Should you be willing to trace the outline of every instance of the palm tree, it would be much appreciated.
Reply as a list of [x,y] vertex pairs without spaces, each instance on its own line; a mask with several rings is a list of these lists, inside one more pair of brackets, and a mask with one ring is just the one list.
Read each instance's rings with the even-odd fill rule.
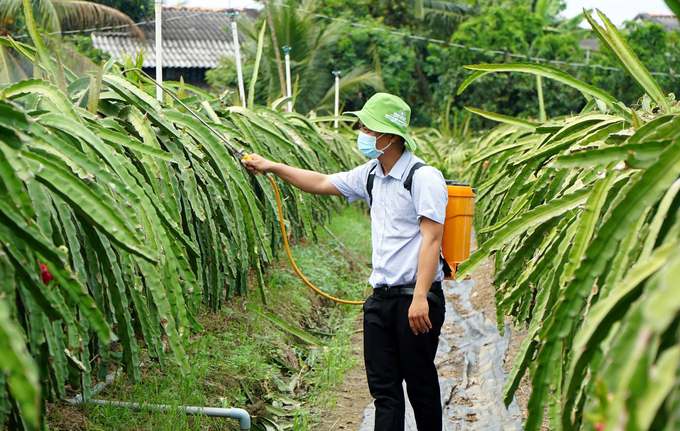
[[[100,27],[123,25],[131,25],[135,22],[127,15],[111,7],[89,1],[75,0],[30,0],[36,23],[43,31],[59,35],[63,31]],[[5,24],[11,22],[16,23],[18,18],[23,17],[23,0],[1,0],[0,5],[0,23]],[[140,36],[141,32],[135,27],[126,27]]]
[[[291,46],[291,78],[297,89],[294,108],[299,112],[305,113],[321,110],[332,110],[334,95],[334,79],[329,70],[327,70],[332,50],[342,36],[339,25],[335,23],[328,24],[309,14],[285,7],[269,6],[279,46]],[[380,74],[362,67],[349,71],[343,71],[340,83],[340,99],[346,99],[364,89],[380,90],[383,86],[382,78]],[[261,88],[266,91],[268,100],[276,100],[282,93],[279,82],[274,49],[270,33],[268,35],[260,67],[258,82],[262,81],[266,84]],[[256,58],[257,43],[261,21],[252,22],[247,19],[239,19],[239,30],[247,37],[242,48],[247,59]],[[228,83],[218,78],[219,72],[208,74],[209,83],[216,86],[226,86]],[[316,1],[307,0],[295,7],[312,12],[316,9]],[[233,68],[233,58],[225,58],[222,65]]]
[[[71,45],[62,40],[61,35],[63,31],[78,30],[111,26],[127,26],[128,31],[139,37],[144,37],[142,32],[135,26],[131,26],[135,22],[125,14],[111,7],[88,1],[66,0],[30,0],[34,18],[38,26],[44,31],[43,40],[50,49],[59,54],[65,65],[78,75],[82,75],[86,72],[97,69],[97,65],[80,53]],[[0,44],[0,84],[15,82],[28,77],[33,66],[22,57],[13,55],[13,50]],[[0,0],[0,31],[8,36],[19,27],[24,15],[23,0]]]
[[477,1],[473,0],[414,0],[414,13],[416,17],[422,20],[430,35],[448,40],[453,33],[457,30],[461,23],[470,17],[478,13]]

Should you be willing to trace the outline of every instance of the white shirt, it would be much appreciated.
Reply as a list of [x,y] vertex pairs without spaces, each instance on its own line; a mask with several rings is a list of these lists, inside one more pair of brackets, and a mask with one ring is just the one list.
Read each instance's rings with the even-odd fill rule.
[[[372,254],[373,271],[369,280],[373,287],[392,286],[415,283],[417,278],[418,259],[422,241],[420,230],[420,217],[425,217],[444,225],[448,197],[446,183],[440,171],[430,166],[425,166],[415,171],[410,192],[404,188],[403,183],[413,164],[423,161],[405,149],[402,155],[386,176],[381,165],[376,158],[350,171],[330,175],[330,182],[351,202],[363,199],[370,205],[366,186],[369,173],[375,165],[375,177],[372,192],[373,201],[371,206]],[[441,281],[444,277],[441,260],[433,281]]]

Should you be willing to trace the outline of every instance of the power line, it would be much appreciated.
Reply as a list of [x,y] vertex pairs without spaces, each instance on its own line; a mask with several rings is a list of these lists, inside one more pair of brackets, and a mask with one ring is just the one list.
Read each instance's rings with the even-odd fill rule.
[[[115,26],[100,27],[80,30],[73,30],[61,32],[57,32],[45,33],[48,35],[54,35],[75,34],[88,33],[98,31],[103,31],[123,29],[126,28],[142,26],[150,24],[155,24],[155,18],[154,20],[131,24],[127,24]],[[163,20],[161,21],[164,23],[180,19],[188,19],[202,14],[206,12],[196,12],[198,13],[187,16],[180,16]],[[19,35],[14,39],[20,39],[29,37],[29,35]]]
[[[584,67],[605,70],[622,72],[623,70],[619,68],[600,65],[596,64],[578,63],[548,59],[503,51],[493,50],[453,43],[438,39],[429,38],[416,35],[411,35],[401,32],[378,27],[374,27],[339,18],[336,18],[302,9],[293,7],[282,3],[277,2],[265,1],[268,3],[275,6],[283,7],[328,20],[343,23],[355,27],[362,28],[373,31],[379,31],[411,39],[435,43],[446,46],[494,55],[499,55],[526,60],[530,62],[535,62],[559,65],[580,68]],[[89,33],[90,32],[120,29],[145,25],[150,24],[154,24],[155,20],[138,23],[115,26],[104,27],[48,33],[48,35]],[[202,14],[206,12],[199,12],[185,17],[183,16],[163,20],[164,23],[180,19],[189,19]],[[649,72],[654,76],[670,76],[674,78],[680,78],[680,74],[660,72]],[[16,39],[26,38],[29,35],[19,35]]]
[[[411,35],[401,32],[378,27],[373,27],[347,20],[333,17],[293,7],[282,3],[267,1],[268,4],[287,8],[321,18],[350,25],[350,26],[362,28],[369,30],[383,32],[411,39],[419,40],[456,48],[496,55],[500,55],[527,60],[527,61],[560,65],[579,68],[585,67],[610,71],[617,71],[622,72],[622,69],[615,67],[610,67],[596,64],[576,63],[542,58],[496,50],[490,50],[482,48],[469,46],[421,36]],[[649,72],[654,76],[670,76],[674,78],[680,78],[680,74],[660,72]]]

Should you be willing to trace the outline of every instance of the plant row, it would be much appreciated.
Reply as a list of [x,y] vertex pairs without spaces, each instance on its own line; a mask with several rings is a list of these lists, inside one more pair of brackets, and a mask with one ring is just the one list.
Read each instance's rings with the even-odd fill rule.
[[[112,61],[102,65],[96,76],[78,78],[47,53],[25,3],[28,25],[35,47],[6,38],[1,41],[35,62],[34,78],[0,88],[0,392],[0,427],[5,422],[13,429],[33,429],[44,420],[44,401],[65,397],[65,382],[88,397],[92,378],[103,379],[112,360],[121,364],[132,383],[139,378],[139,351],[144,346],[152,358],[163,365],[168,346],[184,374],[190,369],[184,348],[190,332],[202,329],[194,317],[202,304],[217,310],[227,297],[250,294],[249,285],[257,285],[265,301],[263,270],[276,256],[282,242],[273,190],[261,176],[250,176],[227,146],[184,109],[154,99],[155,86],[135,71],[125,72]],[[172,91],[197,111],[198,115],[236,146],[291,165],[319,171],[337,171],[353,165],[358,157],[344,138],[299,115],[263,107],[233,108],[195,88],[192,97],[181,83]],[[282,186],[285,211],[292,235],[314,237],[314,224],[326,220],[341,202],[327,197],[304,196],[291,188]]]
[[525,430],[540,430],[546,415],[552,430],[680,430],[680,203],[680,111],[672,96],[667,98],[618,32],[602,14],[603,28],[586,15],[596,33],[646,93],[638,110],[630,110],[606,93],[553,68],[530,64],[470,66],[476,71],[460,90],[485,74],[498,71],[530,73],[562,82],[580,91],[589,101],[582,113],[537,124],[477,110],[483,116],[504,123],[475,142],[474,150],[466,165],[467,179],[476,189],[475,227],[481,247],[460,267],[459,278],[471,273],[491,255],[495,256],[495,282],[499,329],[503,331],[505,314],[511,316],[516,326],[528,329],[503,392],[508,405],[526,373],[530,374],[532,387]]

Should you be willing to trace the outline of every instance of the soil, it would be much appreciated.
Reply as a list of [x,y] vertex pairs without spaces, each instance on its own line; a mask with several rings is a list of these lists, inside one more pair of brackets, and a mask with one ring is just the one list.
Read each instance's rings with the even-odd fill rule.
[[90,422],[82,407],[77,406],[62,402],[56,403],[47,403],[47,413],[46,418],[51,430],[87,431]]
[[310,429],[318,431],[343,430],[354,430],[358,429],[363,417],[363,410],[373,400],[368,389],[363,358],[363,333],[361,329],[363,319],[363,315],[360,315],[356,323],[356,332],[350,338],[352,343],[355,347],[353,351],[353,355],[358,358],[357,365],[350,372],[346,374],[344,383],[332,394],[337,401],[331,411],[323,413],[319,423],[316,424]]

